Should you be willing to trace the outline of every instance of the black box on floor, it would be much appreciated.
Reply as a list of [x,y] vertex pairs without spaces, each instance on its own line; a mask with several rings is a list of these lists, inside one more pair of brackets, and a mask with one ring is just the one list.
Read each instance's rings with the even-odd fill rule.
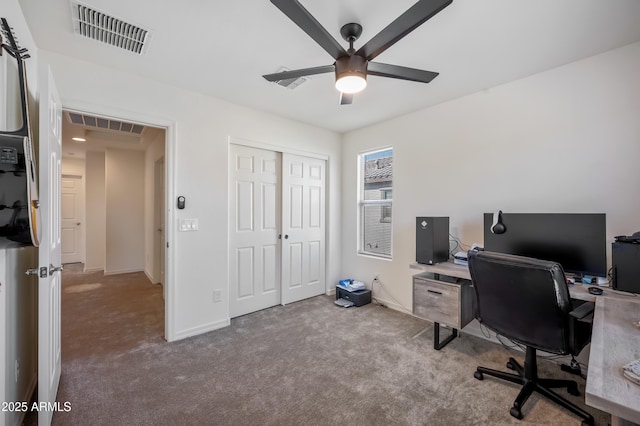
[[359,290],[351,292],[341,287],[337,286],[336,289],[336,300],[341,298],[353,302],[356,307],[362,306],[371,303],[371,290],[366,289],[364,290]]

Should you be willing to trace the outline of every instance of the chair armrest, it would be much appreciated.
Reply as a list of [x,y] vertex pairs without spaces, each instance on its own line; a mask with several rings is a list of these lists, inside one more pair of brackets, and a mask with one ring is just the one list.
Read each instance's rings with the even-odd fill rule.
[[572,355],[577,355],[586,345],[590,341],[593,318],[593,313],[596,305],[592,302],[584,302],[569,313],[569,335]]
[[585,302],[579,306],[569,313],[569,315],[578,320],[582,319],[593,312],[595,308],[595,303],[591,302]]

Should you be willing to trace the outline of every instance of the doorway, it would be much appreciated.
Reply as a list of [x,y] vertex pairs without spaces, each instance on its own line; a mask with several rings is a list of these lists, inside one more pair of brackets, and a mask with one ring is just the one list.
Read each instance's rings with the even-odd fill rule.
[[[167,252],[165,248],[164,223],[166,216],[166,129],[148,125],[81,112],[65,110],[62,116],[62,149],[63,187],[68,185],[70,194],[62,202],[63,215],[68,209],[69,223],[68,238],[62,241],[63,253],[75,253],[62,263],[77,263],[73,269],[76,273],[95,274],[104,277],[121,277],[123,281],[135,276],[137,280],[149,281],[149,285],[163,285],[162,295],[166,294],[164,273]],[[84,220],[73,218],[73,206],[81,203],[84,194]],[[81,233],[71,231],[82,231],[85,244],[75,244],[81,250],[72,250],[71,238]],[[168,338],[166,317],[160,321],[165,330],[164,337]],[[163,312],[167,312],[165,297]]]

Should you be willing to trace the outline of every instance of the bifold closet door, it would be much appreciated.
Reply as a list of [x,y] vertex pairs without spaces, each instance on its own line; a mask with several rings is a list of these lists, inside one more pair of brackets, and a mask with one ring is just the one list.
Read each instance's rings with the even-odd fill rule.
[[276,152],[231,144],[230,149],[230,169],[229,190],[230,198],[229,225],[229,247],[230,317],[235,317],[276,305],[281,304],[281,255],[279,235],[281,224],[281,154]]
[[325,180],[326,162],[323,160],[283,153],[282,182],[282,298],[282,305],[325,293]]

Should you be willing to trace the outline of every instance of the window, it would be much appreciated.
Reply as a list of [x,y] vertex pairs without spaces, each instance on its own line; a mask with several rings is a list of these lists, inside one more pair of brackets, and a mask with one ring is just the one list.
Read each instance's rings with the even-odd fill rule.
[[392,189],[393,167],[393,151],[390,147],[385,149],[373,151],[360,154],[359,159],[360,165],[359,172],[359,253],[388,258],[392,257]]

